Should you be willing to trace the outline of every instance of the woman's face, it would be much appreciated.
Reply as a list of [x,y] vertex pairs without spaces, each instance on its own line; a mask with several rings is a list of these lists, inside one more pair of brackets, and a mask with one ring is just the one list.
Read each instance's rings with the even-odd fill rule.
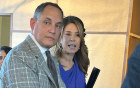
[[81,38],[80,40],[79,32],[75,24],[71,23],[67,25],[64,30],[62,40],[61,38],[62,49],[63,47],[62,51],[63,53],[74,54],[79,50],[80,44]]
[[6,55],[5,51],[3,50],[1,51],[0,52],[0,68]]

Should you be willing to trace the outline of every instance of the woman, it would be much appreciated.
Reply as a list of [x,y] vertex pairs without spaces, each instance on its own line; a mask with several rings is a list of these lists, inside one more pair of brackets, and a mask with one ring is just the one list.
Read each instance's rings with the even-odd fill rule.
[[3,62],[3,61],[7,54],[12,48],[7,46],[1,46],[0,49],[0,69],[1,67],[1,66]]
[[62,79],[64,82],[67,88],[84,88],[86,87],[85,78],[87,73],[89,62],[87,46],[85,45],[85,41],[84,39],[85,35],[85,31],[83,23],[78,17],[73,16],[69,16],[65,18],[64,19],[64,27],[62,31],[60,36],[60,40],[56,46],[55,51],[55,55],[58,60],[60,64],[59,63],[60,72]]

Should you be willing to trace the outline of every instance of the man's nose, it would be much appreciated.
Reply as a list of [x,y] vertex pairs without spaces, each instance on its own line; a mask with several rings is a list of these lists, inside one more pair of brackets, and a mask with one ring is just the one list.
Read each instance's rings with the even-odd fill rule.
[[51,28],[49,30],[50,33],[55,34],[56,33],[56,29],[55,25],[51,25]]

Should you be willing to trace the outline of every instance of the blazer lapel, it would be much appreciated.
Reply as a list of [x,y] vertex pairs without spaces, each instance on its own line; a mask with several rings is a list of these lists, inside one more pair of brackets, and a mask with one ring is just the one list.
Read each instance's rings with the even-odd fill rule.
[[44,58],[43,55],[42,55],[40,50],[34,42],[30,36],[28,36],[27,39],[26,39],[31,51],[29,52],[33,54],[33,55],[37,60],[38,71],[40,69],[42,69],[44,72],[44,74],[45,72],[48,77],[48,79],[51,79],[49,80],[53,82],[52,83],[56,86],[55,81],[53,79],[52,75],[51,75],[47,65],[47,63]]
[[[46,61],[45,61],[43,56],[42,55],[40,56],[35,56],[39,58],[38,60],[38,64],[39,68],[43,68],[42,69],[46,74],[48,77],[56,87],[55,81],[54,81],[52,76],[48,68]],[[42,59],[44,60],[41,60]]]

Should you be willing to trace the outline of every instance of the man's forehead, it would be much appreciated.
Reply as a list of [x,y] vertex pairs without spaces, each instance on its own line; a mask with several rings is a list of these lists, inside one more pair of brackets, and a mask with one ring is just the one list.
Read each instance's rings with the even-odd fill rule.
[[44,20],[53,22],[58,23],[63,23],[63,20],[61,19],[51,19],[53,18],[46,16],[48,17],[44,17],[42,16],[38,19],[40,20]]

